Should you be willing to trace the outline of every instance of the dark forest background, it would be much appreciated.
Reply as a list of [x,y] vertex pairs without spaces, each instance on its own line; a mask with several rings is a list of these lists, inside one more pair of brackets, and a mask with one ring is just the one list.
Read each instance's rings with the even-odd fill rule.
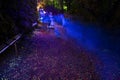
[[[119,27],[120,19],[120,0],[38,0],[39,2],[42,1],[45,3],[45,6],[51,6],[60,10],[65,14],[70,15],[74,18],[72,19],[84,20],[82,21],[88,22],[101,23],[107,26],[107,27],[114,28]],[[26,33],[32,30],[32,23],[36,22],[36,21],[38,17],[37,12],[37,0],[0,0],[0,44],[1,44],[9,39],[15,35],[19,33]],[[65,8],[66,7],[68,8]]]

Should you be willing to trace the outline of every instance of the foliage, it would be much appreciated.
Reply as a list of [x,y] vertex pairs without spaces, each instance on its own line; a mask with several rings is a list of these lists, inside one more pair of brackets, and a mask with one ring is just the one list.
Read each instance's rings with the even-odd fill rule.
[[118,18],[113,18],[117,15],[118,15],[117,13],[119,12],[119,8],[120,2],[119,0],[58,0],[64,3],[58,3],[61,4],[63,7],[64,5],[67,6],[67,12],[73,15],[81,16],[90,21],[96,21],[104,23],[111,23],[113,19],[115,19],[115,22]]
[[12,37],[16,34],[20,33],[24,33],[28,32],[27,33],[33,30],[32,26],[32,22],[33,23],[37,21],[37,11],[36,7],[37,5],[37,1],[33,0],[1,0],[0,3],[0,13],[1,11],[0,16],[0,43],[4,42]]
[[2,14],[0,14],[0,43],[3,42],[4,42],[10,38],[14,35],[15,35],[15,34],[14,30],[15,26],[14,22],[12,21],[10,17]]

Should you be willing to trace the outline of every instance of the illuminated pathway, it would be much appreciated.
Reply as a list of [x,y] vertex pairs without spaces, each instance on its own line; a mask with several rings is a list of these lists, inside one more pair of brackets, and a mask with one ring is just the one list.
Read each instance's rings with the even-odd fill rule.
[[[0,74],[1,79],[12,80],[100,80],[100,77],[97,72],[94,63],[98,62],[101,63],[94,58],[90,55],[87,54],[88,52],[81,48],[75,45],[74,42],[66,37],[64,36],[62,36],[65,32],[61,25],[57,25],[56,29],[54,30],[47,31],[35,30],[32,35],[28,36],[25,37],[24,41],[21,42],[21,45],[19,49],[19,57],[12,57],[8,59],[3,62],[5,64],[1,64],[2,68],[0,68],[1,71]],[[57,35],[56,30],[58,30],[60,35],[60,36]]]

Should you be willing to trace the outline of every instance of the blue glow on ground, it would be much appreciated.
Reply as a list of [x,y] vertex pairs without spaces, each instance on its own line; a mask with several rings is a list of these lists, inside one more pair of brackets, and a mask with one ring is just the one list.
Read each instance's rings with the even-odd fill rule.
[[[119,71],[119,66],[118,66],[120,62],[119,58],[120,54],[119,56],[120,50],[119,52],[120,48],[119,45],[120,45],[119,41],[120,39],[118,37],[116,38],[113,36],[111,36],[107,35],[107,34],[104,29],[101,29],[103,28],[92,24],[87,25],[83,25],[85,24],[78,22],[80,21],[74,21],[66,18],[66,19],[63,19],[63,16],[59,15],[55,15],[57,16],[53,16],[54,20],[60,24],[65,26],[62,27],[66,27],[65,28],[69,37],[73,38],[77,43],[89,51],[93,52],[97,57],[103,64],[102,68],[98,65],[96,65],[96,66],[97,71],[99,71],[102,77],[102,80],[112,80],[117,78],[115,77],[119,77],[120,73],[119,74],[120,69]],[[48,23],[50,22],[49,17],[46,17],[44,20],[44,22],[48,22]],[[57,36],[58,35],[59,37],[59,31],[55,30]],[[63,25],[63,20],[64,20],[64,24]]]
[[[64,27],[65,27],[67,32],[70,37],[74,39],[77,43],[81,45],[86,49],[92,52],[94,52],[94,56],[95,55],[101,60],[104,65],[103,65],[101,69],[100,66],[96,65],[97,70],[99,71],[102,77],[102,80],[110,80],[117,79],[120,75],[119,62],[120,64],[119,60],[120,53],[119,49],[120,50],[119,44],[120,45],[119,41],[120,39],[118,37],[116,38],[113,36],[107,35],[106,31],[103,29],[102,28],[102,27],[91,24],[87,25],[84,25],[78,21],[73,21],[69,19],[65,19]],[[62,19],[60,14],[59,16],[55,16],[55,20],[60,24],[62,25]]]
[[[83,45],[85,47],[90,48],[88,49],[93,49],[97,47],[98,46],[100,42],[99,43],[100,40],[101,35],[100,37],[101,34],[99,33],[101,32],[100,29],[98,29],[92,26],[84,26],[83,24],[79,23],[76,21],[72,21],[68,19],[66,19],[65,22],[64,26],[66,29],[69,36],[71,36],[71,37],[76,39],[76,41]],[[55,18],[58,23],[62,24],[62,18],[61,20],[60,16],[56,16]]]

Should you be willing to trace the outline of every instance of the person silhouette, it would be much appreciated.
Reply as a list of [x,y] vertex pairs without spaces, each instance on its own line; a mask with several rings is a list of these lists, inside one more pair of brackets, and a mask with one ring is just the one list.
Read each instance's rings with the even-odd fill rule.
[[54,21],[52,12],[50,12],[49,15],[50,20],[50,24],[49,27],[52,28],[53,28],[54,24]]

